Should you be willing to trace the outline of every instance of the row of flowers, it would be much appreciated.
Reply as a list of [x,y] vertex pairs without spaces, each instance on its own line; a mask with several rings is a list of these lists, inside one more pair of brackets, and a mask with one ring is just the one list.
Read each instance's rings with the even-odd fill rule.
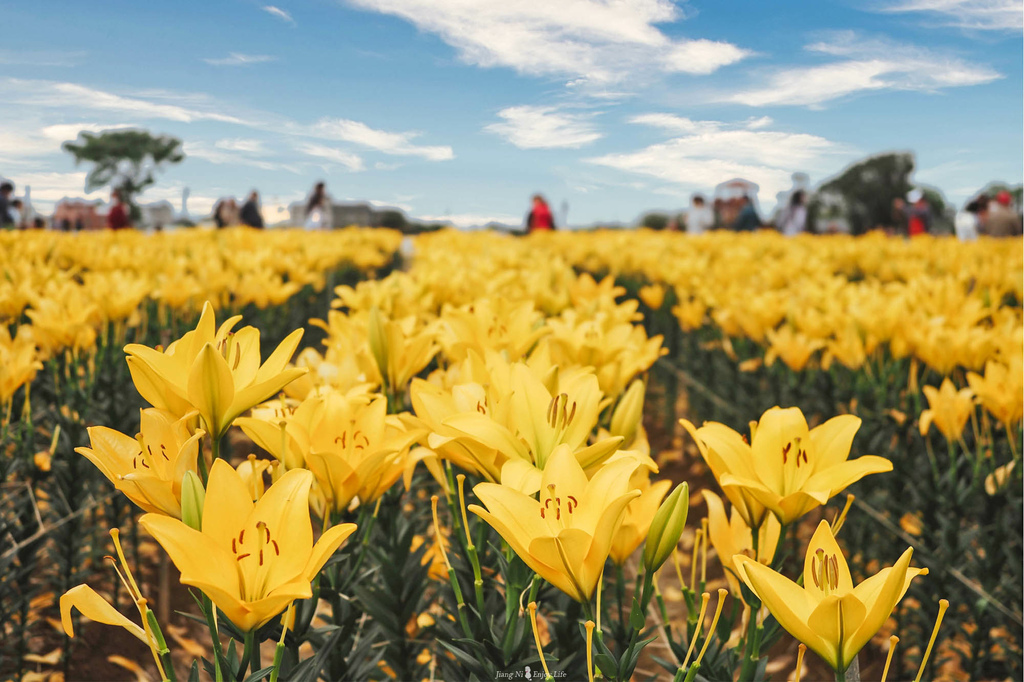
[[[660,480],[643,425],[644,385],[639,377],[661,354],[661,338],[646,338],[634,301],[618,302],[619,288],[561,271],[566,287],[545,289],[564,306],[509,296],[478,296],[467,303],[422,304],[429,287],[418,282],[420,258],[410,273],[339,290],[338,308],[318,324],[329,331],[323,354],[307,348],[289,365],[301,333],[293,333],[262,363],[257,329],[236,329],[238,317],[216,326],[212,307],[205,308],[197,327],[163,350],[132,344],[125,348],[135,387],[150,404],[136,438],[101,426],[90,429],[91,446],[80,451],[147,513],[141,524],[161,543],[187,584],[201,590],[215,658],[206,667],[217,678],[260,672],[258,640],[275,635],[279,642],[269,677],[281,675],[289,643],[297,649],[294,612],[327,584],[348,586],[366,575],[334,576],[330,563],[347,537],[372,525],[390,491],[402,477],[414,501],[417,486],[434,488],[433,542],[459,607],[451,615],[467,641],[501,614],[490,612],[488,591],[516,598],[507,570],[480,560],[488,543],[466,512],[471,512],[499,535],[510,562],[515,556],[536,576],[520,586],[530,608],[505,611],[505,629],[491,635],[502,641],[528,610],[542,667],[551,678],[534,601],[546,581],[582,608],[587,674],[628,680],[642,648],[659,569],[676,555],[689,503],[688,487]],[[716,423],[697,428],[684,421],[732,508],[708,490],[707,534],[719,556],[735,596],[748,606],[739,646],[719,646],[715,658],[735,658],[743,680],[764,674],[762,644],[770,615],[842,675],[886,619],[920,569],[910,568],[910,549],[896,563],[855,588],[835,536],[843,522],[821,523],[807,547],[802,586],[779,574],[775,549],[795,522],[865,475],[891,470],[890,461],[872,456],[846,461],[860,420],[844,415],[811,430],[799,410],[774,408],[763,415],[749,439]],[[124,625],[151,647],[160,675],[174,680],[174,666],[157,623],[125,566],[123,571],[139,606],[142,627],[127,622],[87,585],[74,588],[62,598],[62,617],[69,632],[73,605],[94,620]],[[727,591],[721,590],[707,635],[701,628],[709,601],[702,584],[680,582],[694,616],[683,634],[691,651],[676,664],[676,679],[694,679],[717,629]],[[640,585],[630,617],[602,627],[605,562],[621,567],[643,544]],[[271,462],[252,457],[232,468],[222,456],[221,441],[235,425],[275,458]],[[247,652],[241,659],[223,656],[217,625],[221,613],[233,625]],[[464,600],[456,555],[472,568],[472,600]],[[449,504],[449,528],[440,524],[436,503],[442,495]],[[479,481],[471,490],[480,504],[465,505],[465,476]],[[445,653],[425,648],[431,667]],[[315,544],[311,512],[322,530]],[[421,462],[431,479],[416,475]],[[691,662],[695,643],[705,642]]]
[[[46,359],[67,351],[86,356],[103,343],[110,329],[123,338],[124,328],[170,327],[178,316],[189,320],[207,300],[219,308],[278,307],[306,286],[322,291],[327,274],[345,265],[365,271],[388,265],[398,248],[402,235],[390,230],[349,229],[297,237],[293,231],[262,232],[239,228],[214,232],[189,230],[148,236],[131,231],[73,234],[46,232],[0,233],[0,405],[5,413],[16,390],[33,380]],[[149,320],[150,302],[157,318]]]

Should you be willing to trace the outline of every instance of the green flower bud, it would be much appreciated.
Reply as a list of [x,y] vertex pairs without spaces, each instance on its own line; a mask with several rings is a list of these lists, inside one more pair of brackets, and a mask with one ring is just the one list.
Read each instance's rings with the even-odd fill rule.
[[688,484],[685,482],[678,485],[663,502],[652,520],[644,548],[643,563],[647,571],[657,571],[672,553],[677,545],[687,518],[689,499]]
[[182,480],[181,497],[182,521],[191,528],[201,531],[202,523],[202,518],[205,500],[205,490],[197,474],[193,471],[187,471]]
[[610,433],[614,436],[623,436],[623,446],[631,444],[641,423],[645,396],[645,387],[642,380],[635,379],[620,400],[612,415],[610,426]]

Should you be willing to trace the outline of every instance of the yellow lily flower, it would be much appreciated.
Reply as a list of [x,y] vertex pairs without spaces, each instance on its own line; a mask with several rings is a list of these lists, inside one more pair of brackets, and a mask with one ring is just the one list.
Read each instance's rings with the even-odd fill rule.
[[[723,477],[732,474],[741,474],[747,476],[755,476],[750,447],[745,437],[722,424],[715,422],[707,422],[699,429],[686,419],[680,419],[680,423],[687,431],[696,443],[703,458],[720,484]],[[767,513],[765,506],[747,490],[741,487],[722,488],[731,505],[739,513],[749,528],[760,528]]]
[[681,329],[686,332],[698,329],[703,326],[707,311],[707,305],[703,300],[697,299],[690,299],[685,296],[680,296],[677,289],[677,295],[679,298],[679,303],[670,310],[679,323]]
[[628,504],[620,525],[613,537],[610,553],[610,557],[616,565],[621,566],[646,539],[653,519],[665,496],[672,487],[671,480],[662,480],[650,483],[647,470],[643,468],[639,484],[634,486],[641,491],[641,495]]
[[662,307],[666,293],[666,288],[664,284],[656,283],[640,287],[638,294],[639,298],[652,310],[657,311]]
[[121,627],[145,644],[151,647],[151,643],[144,629],[119,612],[104,598],[92,588],[84,583],[72,588],[62,595],[59,601],[62,625],[65,632],[69,637],[75,637],[73,622],[71,616],[72,608],[76,609],[84,616],[90,620],[101,623]]
[[315,424],[322,420],[325,398],[318,395],[311,395],[297,405],[289,401],[272,401],[252,410],[251,417],[239,417],[234,422],[257,445],[271,454],[284,465],[286,470],[306,468],[306,460],[310,447],[310,435]]
[[986,476],[984,483],[985,490],[988,495],[993,496],[1009,485],[1013,473],[1016,466],[1017,460],[1014,460],[1005,465],[998,467],[991,473]]
[[694,437],[705,442],[709,454],[714,452],[716,456],[705,457],[724,491],[751,528],[759,528],[761,519],[750,509],[750,498],[776,515],[782,525],[789,524],[867,474],[892,471],[892,463],[884,458],[871,455],[847,461],[853,438],[861,423],[860,419],[852,415],[840,415],[809,431],[801,409],[773,407],[764,413],[754,432],[751,445],[747,445],[740,435],[721,425],[709,424],[696,431],[688,422],[684,424]]
[[331,510],[343,511],[357,496],[361,504],[373,503],[396,482],[406,470],[408,449],[423,433],[414,429],[407,429],[399,415],[387,415],[387,399],[380,397],[365,406],[355,406],[339,394],[326,396],[320,420],[312,426],[309,439],[309,450],[305,457],[307,467],[313,474]]
[[487,506],[469,505],[468,509],[482,518],[498,532],[526,564],[544,579],[578,601],[590,601],[612,546],[612,538],[630,501],[640,496],[639,490],[629,490],[629,479],[636,465],[635,460],[621,458],[605,465],[589,480],[567,444],[556,447],[542,475],[540,501],[501,484],[481,483],[474,487],[474,493]]
[[833,669],[842,674],[860,651],[886,622],[895,606],[902,598],[914,577],[927,574],[928,570],[909,567],[913,551],[909,547],[894,565],[883,570],[854,587],[846,560],[832,534],[829,522],[822,520],[811,539],[805,557],[803,587],[745,555],[736,555],[735,559],[738,575],[761,600],[783,628],[823,658]]
[[391,320],[374,307],[369,314],[367,335],[370,349],[383,383],[390,392],[404,392],[411,378],[427,366],[440,349],[435,343],[436,333],[432,326],[427,328],[417,328],[417,317],[410,317],[400,320]]
[[418,378],[413,378],[409,390],[410,401],[417,417],[429,431],[427,445],[439,455],[464,470],[478,474],[490,482],[500,482],[502,465],[508,460],[509,456],[495,448],[483,444],[465,433],[445,424],[445,420],[457,414],[473,412],[487,413],[489,402],[486,389],[479,383],[460,384],[449,390]]
[[966,375],[970,387],[981,403],[995,418],[1010,428],[1021,421],[1024,408],[1024,368],[1018,357],[1008,365],[993,361],[986,362],[983,377],[972,371]]
[[552,452],[562,444],[568,445],[583,468],[590,469],[599,465],[610,457],[622,442],[622,437],[610,437],[587,446],[587,438],[597,422],[603,404],[597,378],[593,374],[579,373],[559,383],[560,392],[553,394],[526,364],[516,363],[511,366],[510,393],[507,398],[507,425],[492,418],[497,410],[465,412],[444,419],[443,425],[475,440],[485,447],[499,451],[508,458],[501,468],[501,482],[529,495],[541,489],[542,472],[546,467]]
[[141,395],[154,406],[181,415],[195,409],[199,411],[206,429],[214,439],[219,439],[235,418],[250,408],[274,395],[290,382],[307,371],[303,368],[286,368],[287,364],[301,338],[303,330],[299,329],[288,335],[264,363],[260,364],[260,333],[255,327],[246,327],[236,332],[230,331],[242,316],[231,317],[217,330],[212,307],[208,302],[204,307],[197,327],[162,351],[138,344],[129,344],[125,349],[132,378]]
[[738,554],[754,558],[760,563],[770,565],[774,557],[781,532],[781,526],[774,515],[768,515],[760,528],[758,550],[755,557],[753,549],[753,534],[736,508],[732,506],[729,517],[726,515],[723,502],[716,494],[708,490],[701,490],[708,512],[708,535],[723,567],[730,590],[736,597],[741,597],[741,593],[735,559]]
[[770,330],[765,334],[770,345],[765,354],[764,362],[765,366],[771,366],[778,357],[789,369],[798,372],[804,369],[816,351],[825,346],[824,342],[819,339],[813,339],[787,325],[777,330]]
[[189,425],[196,413],[188,414],[179,420],[167,412],[153,408],[140,410],[140,434],[133,438],[107,427],[97,426],[87,428],[92,448],[80,447],[75,450],[91,461],[114,486],[145,511],[164,514],[181,519],[181,489],[182,479],[187,471],[195,471],[203,430],[190,433]]
[[957,391],[951,380],[947,377],[943,381],[939,389],[929,386],[922,387],[923,392],[929,403],[929,409],[922,411],[919,422],[921,436],[927,435],[933,422],[946,439],[952,441],[958,439],[962,433],[971,414],[974,410],[973,393],[972,388],[965,388]]
[[34,380],[37,372],[44,368],[36,350],[36,345],[31,336],[29,326],[18,327],[16,335],[12,338],[6,324],[0,324],[0,421],[4,418],[5,408],[18,388]]
[[325,563],[356,528],[355,524],[341,524],[328,529],[314,544],[307,500],[314,475],[304,470],[289,471],[267,489],[256,503],[241,476],[224,460],[216,460],[212,466],[206,492],[201,531],[194,530],[176,519],[153,514],[142,515],[139,523],[162,545],[181,574],[181,583],[201,589],[242,632],[257,629],[279,614],[293,601],[312,596],[310,584]]
[[517,361],[524,357],[540,338],[550,333],[550,329],[543,325],[543,317],[532,301],[512,301],[499,297],[478,299],[471,304],[457,308],[447,306],[442,312],[440,341],[444,349],[444,355],[451,362],[462,362],[470,349],[483,356],[489,350],[505,352],[510,361]]

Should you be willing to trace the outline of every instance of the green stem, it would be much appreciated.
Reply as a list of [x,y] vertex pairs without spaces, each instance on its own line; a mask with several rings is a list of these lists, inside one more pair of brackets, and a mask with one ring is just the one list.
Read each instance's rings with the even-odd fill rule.
[[624,599],[624,573],[622,568],[620,565],[616,565],[616,598],[617,602],[619,623],[624,629],[626,621],[624,615],[624,609],[623,605]]
[[208,596],[207,597],[204,592],[202,601],[209,631],[211,636],[214,659],[215,678],[216,682],[223,682],[223,674],[221,667],[222,652],[216,620],[216,608]]
[[[376,506],[373,513],[365,522],[365,527],[358,554],[356,561],[345,580],[341,585],[336,588],[338,593],[343,593],[355,578],[368,550],[370,536],[376,520],[379,506]],[[365,507],[361,510],[359,524],[364,523],[365,515]]]
[[173,665],[173,661],[170,652],[153,610],[146,608],[146,618],[158,646],[158,653],[163,665],[167,682],[176,682],[176,676]]
[[250,652],[249,666],[250,668],[250,674],[254,674],[262,668],[261,661],[260,642],[255,637],[255,629],[246,636],[253,638],[252,646]]
[[[467,551],[474,574],[474,591],[477,608],[480,618],[483,619],[485,611],[482,574],[477,549],[470,539]],[[467,537],[469,537],[468,532],[467,528]]]
[[745,640],[743,662],[741,667],[740,678],[742,680],[752,679],[755,668],[756,669],[759,645],[755,640],[760,626],[757,625],[757,615],[760,605],[750,604],[751,613]]
[[463,595],[454,568],[450,567],[448,569],[449,580],[456,597],[458,614],[461,627],[467,639],[473,639],[472,631],[469,626],[465,613],[465,605]]
[[283,656],[286,648],[283,639],[277,643],[273,661],[273,669],[270,676],[270,682],[277,682],[280,672],[280,668],[283,660]]
[[251,665],[250,662],[252,660],[253,650],[255,646],[255,633],[253,629],[244,634],[244,641],[243,652],[239,667],[236,676],[236,682],[243,682],[247,669],[251,668],[251,672],[256,672],[259,668]]

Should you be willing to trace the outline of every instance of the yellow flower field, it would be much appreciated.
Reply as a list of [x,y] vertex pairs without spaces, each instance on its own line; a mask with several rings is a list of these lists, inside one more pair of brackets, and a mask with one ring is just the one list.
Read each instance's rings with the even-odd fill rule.
[[[1024,260],[1020,240],[848,238],[606,231],[515,236],[447,231],[412,238],[410,257],[398,258],[399,232],[354,228],[324,233],[234,228],[213,232],[0,235],[0,414],[6,499],[0,517],[11,543],[0,557],[3,628],[0,672],[25,679],[76,679],[75,671],[122,658],[155,679],[323,679],[494,680],[530,668],[550,679],[821,679],[999,679],[1021,675],[1021,416],[1024,397]],[[78,615],[125,630],[102,647],[82,641],[105,625],[77,625]]]

